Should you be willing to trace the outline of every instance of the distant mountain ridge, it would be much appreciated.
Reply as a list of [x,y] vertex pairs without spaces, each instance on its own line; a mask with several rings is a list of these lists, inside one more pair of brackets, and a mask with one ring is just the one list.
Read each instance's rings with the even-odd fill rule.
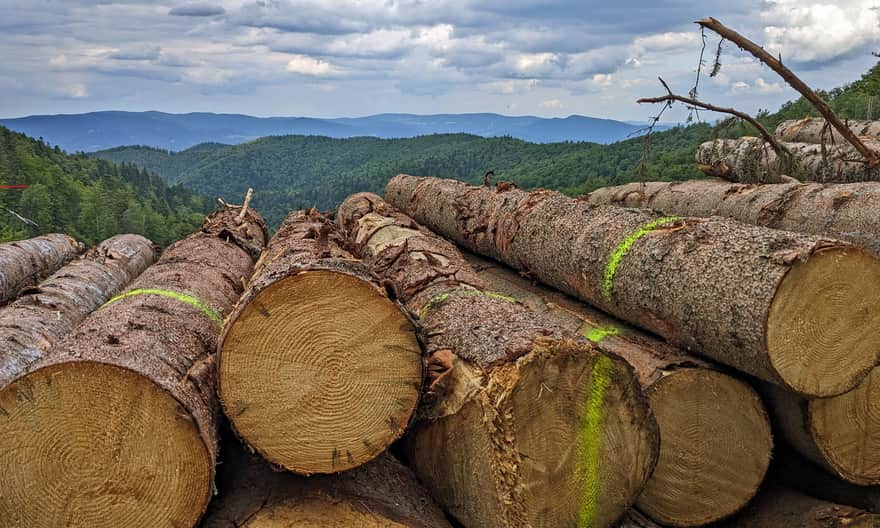
[[644,125],[577,115],[560,118],[544,118],[532,116],[508,116],[490,113],[420,115],[391,113],[352,118],[260,117],[237,114],[198,113],[172,114],[154,111],[142,112],[103,111],[83,114],[38,115],[0,120],[0,125],[33,137],[42,137],[46,142],[71,152],[90,152],[128,145],[142,145],[179,152],[200,143],[239,144],[267,136],[290,135],[322,136],[341,138],[368,136],[380,138],[408,138],[427,135],[463,133],[486,137],[508,136],[535,143],[547,143],[571,141],[606,144],[626,139],[641,132]]

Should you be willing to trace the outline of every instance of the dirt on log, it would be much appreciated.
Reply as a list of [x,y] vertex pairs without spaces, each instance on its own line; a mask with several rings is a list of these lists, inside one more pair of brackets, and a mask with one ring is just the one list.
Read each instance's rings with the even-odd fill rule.
[[466,526],[504,526],[514,528],[608,527],[634,502],[656,463],[658,444],[657,425],[638,386],[632,367],[620,358],[598,352],[586,339],[565,331],[510,297],[491,292],[451,243],[427,231],[371,193],[351,195],[339,208],[337,219],[365,263],[419,319],[429,367],[429,389],[407,438],[406,451],[415,472],[444,508]]
[[385,288],[345,248],[346,242],[332,218],[312,210],[291,212],[268,244],[244,295],[225,324],[218,361],[220,399],[240,438],[274,464],[301,474],[334,473],[354,468],[378,456],[403,434],[418,404],[423,380],[422,355],[414,328],[402,306],[388,298]]
[[846,240],[871,251],[875,256],[880,256],[880,217],[876,213],[880,208],[880,183],[872,182],[841,184],[800,183],[769,185],[736,184],[718,180],[688,180],[690,181],[634,183],[599,189],[583,197],[587,202],[597,205],[603,204],[650,209],[671,215],[703,217],[723,216],[754,225]]
[[[847,140],[841,136],[839,132],[827,124],[826,120],[822,118],[806,118],[797,120],[787,120],[778,125],[775,131],[775,136],[782,142],[796,142],[835,145],[847,144]],[[880,121],[852,120],[844,120],[845,125],[856,135],[867,141],[880,141]]]
[[68,235],[55,233],[44,235],[29,239],[0,244],[0,303],[4,303],[18,296],[20,291],[36,284],[56,271],[74,258],[83,251],[84,246]]
[[[703,143],[698,147],[695,157],[700,169],[708,175],[739,183],[790,183],[794,180],[824,183],[848,183],[880,180],[880,170],[867,168],[859,153],[848,144],[827,145],[788,142],[781,144],[791,153],[790,157],[780,157],[759,137],[744,137],[737,139],[719,139]],[[880,139],[865,142],[873,151],[880,151]]]
[[91,313],[124,288],[157,259],[158,249],[147,239],[141,236],[128,234],[111,237],[61,269],[35,287],[24,290],[20,297],[0,310],[0,388],[24,372],[28,366],[40,359],[60,339],[71,331]]
[[843,479],[861,486],[880,485],[880,367],[874,369],[854,390],[841,395],[829,398],[807,399],[801,398],[775,386],[766,386],[761,389],[778,429],[787,442],[803,455]]
[[496,186],[470,186],[454,180],[397,175],[386,185],[387,200],[431,229],[477,253],[493,258],[620,318],[656,334],[691,353],[697,353],[805,395],[832,396],[851,390],[876,365],[880,351],[880,260],[864,250],[844,242],[748,225],[721,218],[664,217],[649,211],[594,205],[545,190],[526,192],[504,182]]
[[0,390],[0,468],[0,517],[7,525],[34,528],[69,527],[174,526],[185,528],[195,526],[211,497],[217,444],[214,354],[223,319],[231,310],[253,268],[253,250],[266,242],[265,222],[251,211],[241,220],[238,208],[225,208],[208,216],[200,231],[168,247],[158,262],[144,271],[128,290],[110,300],[20,376]]
[[276,471],[263,459],[247,453],[244,447],[224,438],[218,471],[218,495],[211,503],[200,528],[325,528],[329,527],[352,528],[452,528],[443,514],[411,472],[387,452],[373,460],[353,470],[334,475],[318,475],[307,477]]
[[491,289],[517,299],[535,312],[553,321],[565,329],[584,336],[602,350],[618,355],[633,365],[659,425],[661,441],[658,464],[635,506],[659,523],[674,526],[699,526],[722,519],[738,511],[753,497],[764,478],[769,464],[772,447],[770,424],[760,398],[748,384],[722,373],[707,363],[629,326],[561,293],[535,283],[511,270],[472,254],[464,256]]

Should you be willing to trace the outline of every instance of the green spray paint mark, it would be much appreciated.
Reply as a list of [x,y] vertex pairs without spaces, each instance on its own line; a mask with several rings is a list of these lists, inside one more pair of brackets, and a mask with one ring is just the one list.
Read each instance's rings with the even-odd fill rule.
[[128,291],[112,298],[103,305],[102,308],[122,299],[138,295],[157,295],[173,299],[182,302],[198,309],[219,326],[222,326],[223,320],[219,313],[209,306],[197,298],[186,294],[168,290],[147,288]]
[[575,472],[578,481],[582,483],[584,491],[578,517],[578,528],[590,528],[594,526],[594,522],[597,511],[597,500],[600,490],[599,460],[601,445],[601,430],[603,419],[603,412],[605,395],[610,384],[612,365],[611,359],[603,355],[599,355],[592,369],[590,377],[590,386],[585,419],[581,426],[578,436],[577,458]]
[[[496,292],[492,292],[475,290],[468,290],[455,293],[455,295],[459,295],[469,297],[482,296],[496,299],[511,303],[516,303],[518,302],[516,298],[504,295]],[[441,293],[432,297],[419,312],[419,318],[423,319],[427,312],[450,298],[454,294],[450,293]]]
[[607,337],[619,335],[620,331],[617,327],[610,326],[608,327],[585,328],[581,330],[581,334],[593,343],[599,343]]
[[606,299],[610,301],[613,288],[613,283],[615,274],[622,260],[634,243],[641,238],[657,228],[669,223],[678,221],[682,218],[675,216],[671,216],[653,220],[643,225],[635,232],[628,236],[616,247],[609,260],[604,272],[603,292]]

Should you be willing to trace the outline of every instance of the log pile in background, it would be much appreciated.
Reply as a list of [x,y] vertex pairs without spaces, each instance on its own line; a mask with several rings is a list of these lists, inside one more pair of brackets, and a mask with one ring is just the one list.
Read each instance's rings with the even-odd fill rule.
[[230,312],[253,268],[253,250],[265,244],[265,222],[251,211],[241,215],[238,208],[225,208],[208,216],[200,231],[170,246],[156,264],[145,270],[129,289],[89,317],[26,372],[0,390],[0,468],[0,517],[7,526],[47,527],[194,526],[206,507],[212,491],[216,446],[216,411],[214,353],[223,317]]
[[619,358],[597,352],[587,341],[567,332],[512,299],[490,292],[452,244],[425,230],[372,194],[351,195],[340,207],[336,218],[369,268],[384,280],[410,311],[419,314],[430,373],[431,386],[406,443],[411,466],[438,502],[465,526],[545,527],[610,526],[637,497],[655,464],[657,455],[657,426],[638,387],[632,368]]
[[534,283],[510,270],[474,255],[465,256],[492,290],[517,298],[535,312],[551,319],[564,328],[587,337],[600,348],[620,356],[633,365],[659,425],[661,441],[658,465],[635,505],[657,522],[677,526],[698,526],[724,518],[738,511],[753,497],[763,480],[769,464],[772,447],[770,426],[764,407],[755,391],[746,383],[720,372],[705,362],[695,358],[565,295]]
[[70,236],[63,234],[48,234],[29,239],[0,244],[0,304],[17,296],[21,290],[34,285],[42,279],[50,275],[74,258],[83,251],[84,247]]
[[620,318],[662,336],[674,344],[807,396],[832,396],[851,390],[876,365],[880,352],[880,262],[866,251],[844,242],[750,226],[726,219],[663,217],[648,211],[593,205],[550,191],[526,192],[506,185],[474,187],[457,181],[398,175],[385,187],[388,201],[433,230],[480,254],[494,258]]
[[0,388],[23,372],[29,365],[37,361],[61,338],[67,334],[87,316],[119,292],[156,260],[158,250],[150,241],[140,235],[118,235],[106,240],[62,268],[35,287],[25,290],[20,297],[0,310]]
[[356,467],[377,456],[403,434],[418,403],[423,377],[421,352],[413,326],[399,305],[388,298],[384,287],[345,248],[345,241],[332,219],[313,211],[298,211],[290,214],[270,241],[243,296],[225,326],[219,357],[219,394],[225,410],[238,434],[246,443],[276,465],[303,474],[338,472]]
[[[798,142],[819,144],[838,145],[847,144],[846,139],[841,136],[839,132],[832,127],[823,118],[806,118],[797,120],[788,120],[779,124],[775,131],[776,138],[785,142]],[[867,139],[880,137],[880,121],[856,120],[846,120],[844,124],[856,135]]]
[[753,185],[732,183],[718,180],[688,180],[690,181],[631,183],[619,186],[602,188],[590,193],[583,199],[592,204],[652,209],[670,215],[703,217],[721,216],[758,226],[842,239],[869,250],[875,255],[880,256],[880,214],[880,183],[870,182],[843,184],[789,183],[770,185]]

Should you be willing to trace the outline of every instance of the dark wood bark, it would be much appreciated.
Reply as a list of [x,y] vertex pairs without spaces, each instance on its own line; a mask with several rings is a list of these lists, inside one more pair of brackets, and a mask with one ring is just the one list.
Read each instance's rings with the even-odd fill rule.
[[[168,247],[158,262],[143,272],[128,290],[95,312],[27,371],[0,391],[0,434],[11,449],[0,452],[0,465],[7,468],[40,465],[41,471],[9,471],[0,477],[2,490],[18,490],[15,494],[0,494],[0,517],[23,526],[195,526],[211,495],[217,446],[214,354],[224,316],[230,312],[253,268],[251,250],[265,243],[265,222],[252,211],[239,223],[237,208],[224,208],[210,215],[198,232]],[[114,508],[106,507],[107,496],[113,497]]]
[[821,184],[815,183],[764,185],[737,184],[715,180],[689,180],[691,181],[634,183],[599,189],[583,198],[591,204],[653,209],[669,215],[702,217],[721,216],[759,226],[847,240],[870,251],[880,257],[880,217],[876,213],[880,208],[880,183],[870,182],[846,184]]
[[[880,309],[871,291],[877,283],[880,262],[859,249],[843,242],[752,226],[720,218],[662,217],[649,211],[594,205],[545,190],[526,192],[507,185],[475,187],[452,180],[397,175],[386,187],[386,199],[425,225],[473,251],[491,257],[627,321],[662,336],[675,345],[804,394],[825,397],[852,389],[876,363],[879,347],[867,329],[880,323],[880,313],[866,317],[868,311]],[[836,319],[841,325],[827,341],[804,337],[803,329],[788,328],[794,316],[820,334],[831,331]],[[836,269],[835,291],[806,291],[811,286],[823,289],[831,269]],[[842,310],[838,316],[823,315],[824,309]],[[851,330],[861,334],[859,340],[848,341]],[[811,298],[810,307],[796,304]],[[851,272],[839,271],[846,265]]]
[[48,234],[29,239],[0,244],[0,304],[17,296],[21,290],[34,285],[41,280],[49,276],[74,258],[83,251],[84,247],[72,238],[64,234]]
[[542,527],[609,526],[635,499],[656,462],[657,430],[629,365],[617,357],[598,353],[586,340],[566,331],[508,297],[491,293],[455,247],[388,206],[376,195],[363,193],[349,197],[339,208],[337,220],[370,270],[384,280],[400,300],[420,319],[422,339],[428,356],[430,388],[406,441],[413,469],[443,507],[466,526]]
[[209,506],[200,528],[255,528],[285,526],[305,528],[378,526],[392,528],[452,528],[443,514],[412,473],[389,454],[385,453],[364,465],[352,470],[334,475],[299,476],[290,473],[274,471],[265,460],[247,453],[244,448],[229,438],[224,439],[220,465],[218,469],[218,495]]
[[[806,118],[797,120],[787,120],[778,125],[775,131],[775,136],[781,141],[811,143],[831,145],[840,145],[847,141],[823,118]],[[880,121],[852,120],[844,120],[845,125],[857,136],[862,137],[865,141],[874,142],[880,140]]]
[[385,287],[344,247],[348,244],[331,217],[309,209],[290,213],[268,245],[244,294],[225,324],[219,355],[219,392],[224,409],[241,438],[273,464],[301,474],[333,473],[354,468],[376,457],[403,434],[417,406],[423,379],[422,356],[413,325],[402,307],[388,298]]
[[[702,170],[708,174],[739,183],[791,183],[790,177],[800,181],[810,181],[824,183],[847,183],[878,180],[880,171],[869,169],[849,144],[823,145],[811,143],[782,143],[791,155],[785,158],[779,156],[758,137],[745,137],[737,139],[720,139],[702,143],[696,153],[696,160]],[[880,143],[873,141],[868,143],[871,147],[880,150]]]
[[43,357],[54,344],[79,324],[88,315],[118,293],[150,265],[154,263],[158,255],[158,249],[147,239],[138,235],[118,235],[104,241],[33,288],[25,290],[22,296],[0,310],[0,388],[23,372],[28,366]]

